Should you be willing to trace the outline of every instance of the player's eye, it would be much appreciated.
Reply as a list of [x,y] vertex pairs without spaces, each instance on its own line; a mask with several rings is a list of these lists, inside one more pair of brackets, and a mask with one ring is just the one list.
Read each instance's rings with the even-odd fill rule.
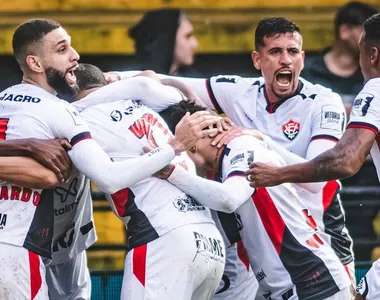
[[65,52],[66,48],[64,45],[63,47],[59,48],[59,50],[58,51],[62,53],[63,52]]
[[280,49],[276,49],[271,51],[270,50],[270,54],[276,55],[281,53],[281,50]]

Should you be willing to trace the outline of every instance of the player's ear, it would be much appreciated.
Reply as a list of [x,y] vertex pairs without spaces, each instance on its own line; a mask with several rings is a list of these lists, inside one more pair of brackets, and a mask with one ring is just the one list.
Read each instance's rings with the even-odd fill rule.
[[188,150],[193,154],[195,154],[197,151],[196,145],[195,145],[193,146]]
[[251,55],[251,56],[253,63],[254,67],[258,70],[261,70],[261,66],[259,54],[257,51],[253,51]]
[[377,66],[379,63],[379,58],[380,60],[379,53],[379,49],[376,47],[372,47],[372,51],[370,59],[370,63],[372,67],[377,67]]
[[26,58],[26,62],[29,68],[34,72],[38,73],[42,73],[44,70],[42,63],[42,62],[39,57],[32,55],[28,55]]

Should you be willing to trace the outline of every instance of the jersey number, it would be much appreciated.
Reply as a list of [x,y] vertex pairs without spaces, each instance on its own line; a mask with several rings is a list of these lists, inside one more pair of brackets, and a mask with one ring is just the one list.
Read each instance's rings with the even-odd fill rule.
[[0,118],[0,140],[5,140],[6,138],[6,132],[9,120],[8,118]]

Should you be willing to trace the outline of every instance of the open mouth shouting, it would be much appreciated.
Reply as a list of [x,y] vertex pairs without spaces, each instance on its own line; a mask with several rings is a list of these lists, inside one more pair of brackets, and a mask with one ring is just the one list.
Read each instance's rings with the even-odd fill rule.
[[293,78],[293,71],[289,69],[280,69],[275,75],[275,79],[277,83],[278,86],[282,89],[286,89],[290,87],[291,87],[292,82]]
[[76,84],[76,77],[74,71],[77,69],[79,65],[77,64],[68,70],[66,72],[65,78],[67,82],[69,85],[73,85]]

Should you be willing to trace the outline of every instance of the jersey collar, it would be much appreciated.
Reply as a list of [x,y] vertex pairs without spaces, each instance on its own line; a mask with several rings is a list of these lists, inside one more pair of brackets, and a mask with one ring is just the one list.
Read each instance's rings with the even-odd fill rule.
[[[265,88],[263,92],[264,96],[264,97],[267,103],[266,110],[267,112],[271,114],[276,112],[277,108],[287,100],[299,94],[303,88],[304,85],[302,81],[300,79],[298,82],[298,86],[295,92],[287,97],[286,97],[275,103],[271,104],[267,99],[265,95]],[[260,88],[260,89],[264,88],[264,83]]]

